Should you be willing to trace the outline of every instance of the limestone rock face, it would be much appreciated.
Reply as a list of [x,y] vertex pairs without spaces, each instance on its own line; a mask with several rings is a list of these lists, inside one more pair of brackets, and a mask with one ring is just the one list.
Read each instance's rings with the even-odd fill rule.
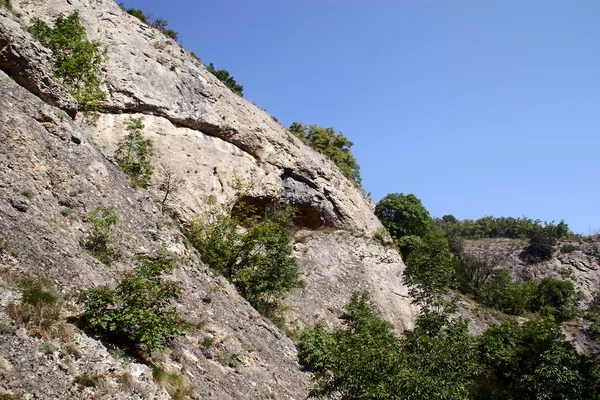
[[[106,90],[109,96],[106,108],[112,113],[140,113],[162,117],[168,120],[176,127],[187,127],[209,136],[217,137],[236,146],[253,159],[256,165],[255,174],[273,174],[270,180],[277,178],[277,187],[255,185],[256,196],[281,196],[285,190],[282,180],[293,180],[307,184],[319,198],[316,203],[323,215],[323,222],[340,229],[361,231],[372,235],[382,226],[372,212],[374,204],[364,191],[355,187],[329,159],[304,145],[264,110],[234,94],[217,79],[199,62],[172,40],[125,13],[111,0],[61,0],[49,2],[45,0],[12,1],[14,9],[22,14],[24,22],[38,17],[49,22],[57,15],[77,11],[89,37],[106,44],[109,60],[105,69]],[[300,206],[307,196],[297,198],[287,192],[285,199]],[[185,153],[180,153],[170,162],[177,163],[186,157]],[[111,123],[110,119],[99,123],[100,131]]]
[[0,69],[9,74],[14,80],[45,101],[66,111],[70,116],[74,116],[77,110],[76,102],[65,88],[59,84],[54,77],[49,61],[51,52],[37,43],[28,32],[23,30],[18,21],[6,8],[0,8]]
[[[247,304],[227,281],[203,265],[197,252],[188,246],[175,221],[162,213],[166,210],[183,222],[228,208],[242,186],[246,199],[261,207],[278,200],[295,205],[300,213],[294,248],[307,287],[294,291],[286,300],[288,327],[297,328],[323,318],[331,327],[341,323],[337,318],[355,290],[367,290],[384,315],[399,331],[413,327],[415,312],[401,279],[404,264],[396,251],[371,239],[382,226],[373,214],[374,204],[361,188],[356,188],[329,159],[306,146],[263,110],[231,92],[178,44],[124,12],[112,0],[11,0],[12,12],[0,7],[0,114],[0,238],[8,244],[0,260],[0,268],[25,271],[41,269],[66,296],[100,284],[114,284],[118,275],[132,269],[139,254],[154,254],[164,247],[179,256],[174,278],[182,282],[185,293],[176,305],[186,318],[204,327],[176,340],[177,355],[158,362],[172,372],[182,373],[201,398],[236,399],[301,399],[307,396],[311,378],[300,368],[294,344],[273,325]],[[132,364],[135,388],[119,387],[119,377],[127,372],[121,360],[107,352],[102,344],[76,330],[75,341],[88,340],[81,361],[49,374],[56,362],[36,362],[45,355],[31,352],[40,343],[20,330],[16,337],[0,334],[0,357],[13,369],[8,389],[31,398],[136,398],[142,391],[145,398],[165,398],[166,392],[152,381],[149,370],[141,364]],[[102,73],[107,100],[96,127],[80,126],[75,101],[53,76],[48,53],[26,30],[37,17],[50,23],[56,16],[76,11],[89,37],[106,45],[108,61]],[[148,190],[132,189],[127,178],[116,168],[113,154],[130,118],[143,118],[144,136],[153,139],[155,152],[151,161],[157,171]],[[88,213],[100,206],[115,205],[119,219],[112,236],[118,258],[111,266],[103,265],[80,246],[89,231]],[[73,384],[76,374],[97,373],[102,375],[106,393]],[[180,187],[165,200],[160,181],[168,172],[181,180]],[[0,300],[18,298],[18,291],[0,283]],[[69,389],[59,393],[43,376],[50,377]],[[84,368],[85,363],[100,359],[101,368],[93,371]],[[24,355],[11,350],[16,346],[28,349]],[[82,311],[72,302],[72,316]],[[0,323],[8,318],[0,310]]]
[[[600,289],[600,237],[588,237],[587,238],[573,239],[558,242],[553,256],[550,260],[534,264],[529,264],[523,261],[519,256],[527,244],[527,240],[499,239],[479,241],[468,241],[467,249],[475,254],[483,250],[492,252],[501,256],[498,267],[508,269],[515,280],[521,282],[528,280],[540,280],[546,277],[551,277],[557,279],[566,279],[572,282],[577,290],[581,290],[588,300],[591,300],[593,293]],[[566,252],[560,250],[566,245],[570,245],[578,247],[576,251]]]
[[[131,189],[128,179],[101,153],[63,111],[45,104],[0,71],[0,164],[0,231],[2,242],[0,253],[0,271],[43,271],[66,296],[73,296],[80,290],[102,284],[114,284],[121,273],[132,270],[138,255],[155,254],[163,248],[172,251],[178,258],[177,269],[171,278],[182,282],[184,292],[176,306],[185,318],[202,327],[178,339],[175,346],[182,353],[163,364],[172,372],[182,372],[195,390],[206,398],[231,399],[253,399],[269,396],[286,399],[306,397],[310,379],[299,367],[294,344],[273,325],[262,317],[240,297],[229,283],[203,266],[194,250],[187,248],[173,221],[163,217],[149,192]],[[22,329],[15,335],[0,332],[0,357],[10,370],[5,381],[0,380],[0,387],[28,398],[141,398],[169,398],[162,388],[154,383],[148,366],[129,364],[106,352],[104,346],[72,327],[76,333],[63,341],[54,340],[56,349],[48,354],[38,349],[44,341],[26,335]],[[87,219],[90,212],[100,205],[115,206],[119,220],[111,235],[117,258],[110,266],[104,265],[84,250],[82,245],[90,229]],[[18,292],[6,279],[6,274],[0,274],[0,323],[10,323],[4,308],[12,300],[18,299]],[[94,390],[74,383],[75,377],[82,374],[98,375],[102,385]],[[66,349],[69,344],[76,344],[84,356],[65,364]],[[133,375],[131,388],[120,387],[119,380],[123,374]],[[81,310],[70,300],[70,311],[76,316]],[[237,363],[229,363],[233,356]]]
[[306,287],[293,292],[285,301],[290,311],[289,320],[292,327],[323,320],[334,326],[340,323],[337,319],[350,299],[351,289],[368,292],[378,306],[382,316],[394,324],[398,332],[414,328],[414,321],[418,313],[417,308],[411,305],[407,287],[402,285],[402,273],[404,265],[397,251],[362,235],[343,231],[325,232],[301,231],[296,234],[295,252],[306,282]]
[[[573,283],[576,290],[581,292],[584,296],[582,303],[584,309],[600,289],[600,237],[597,235],[588,237],[568,239],[557,243],[553,257],[549,260],[534,264],[526,264],[519,256],[527,244],[527,240],[503,239],[491,239],[476,241],[467,241],[466,249],[474,254],[484,251],[496,254],[500,260],[497,267],[507,269],[516,282],[522,282],[530,280],[540,281],[544,278],[549,277],[561,280],[567,280]],[[600,345],[589,337],[587,333],[588,323],[582,319],[563,325],[563,329],[569,340],[573,341],[578,350],[590,354],[600,355]],[[568,252],[562,251],[563,247],[571,245],[578,249]],[[475,325],[480,326],[484,319],[474,315]]]

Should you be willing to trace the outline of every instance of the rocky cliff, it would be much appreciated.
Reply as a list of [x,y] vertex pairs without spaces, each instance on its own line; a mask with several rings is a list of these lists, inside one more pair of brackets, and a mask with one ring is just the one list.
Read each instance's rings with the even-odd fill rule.
[[[546,277],[572,282],[576,290],[581,292],[583,296],[581,307],[585,309],[594,296],[600,289],[600,237],[596,235],[587,237],[573,238],[559,241],[556,245],[552,259],[534,264],[525,263],[519,256],[527,244],[527,240],[509,239],[486,239],[466,242],[466,249],[473,254],[480,255],[485,253],[492,254],[498,260],[496,268],[503,268],[509,271],[514,281],[521,283],[530,280],[540,281]],[[580,351],[590,354],[600,355],[600,347],[596,341],[591,340],[587,332],[588,322],[581,318],[577,318],[563,325],[563,330]],[[476,331],[484,331],[487,327],[486,318],[467,312],[468,317],[473,320]],[[496,322],[493,318],[490,323]]]
[[[170,352],[156,356],[163,369],[182,375],[197,398],[306,398],[311,379],[299,366],[294,344],[269,321],[260,316],[229,283],[209,270],[179,232],[179,225],[208,212],[220,211],[235,195],[240,183],[247,188],[246,199],[261,207],[279,201],[295,205],[300,213],[295,240],[295,251],[306,286],[287,297],[287,327],[295,328],[322,318],[332,326],[354,290],[367,290],[398,330],[412,327],[415,311],[400,280],[404,266],[397,252],[371,239],[382,226],[373,214],[373,201],[342,174],[331,161],[303,144],[263,110],[231,92],[177,43],[124,12],[110,0],[11,0],[9,8],[0,8],[0,206],[1,252],[0,323],[10,323],[4,307],[20,296],[11,277],[20,272],[40,270],[52,280],[66,299],[64,318],[81,312],[72,299],[80,290],[115,281],[119,274],[132,269],[134,257],[167,249],[177,255],[177,267],[172,277],[182,282],[184,294],[176,305],[186,319],[202,327],[178,339]],[[108,351],[101,343],[71,326],[71,333],[60,338],[35,337],[25,329],[0,331],[0,389],[31,398],[169,398],[167,391],[153,380],[150,368]],[[108,97],[96,126],[83,126],[74,100],[51,72],[49,52],[26,31],[36,17],[51,23],[56,16],[77,11],[89,37],[106,45],[108,60],[103,70],[103,87]],[[124,123],[131,117],[144,117],[144,135],[154,141],[155,155],[152,161],[157,171],[148,191],[131,187],[127,178],[115,167],[113,156],[117,141],[124,135]],[[115,206],[119,219],[114,232],[117,260],[109,266],[100,263],[81,247],[89,227],[88,214],[98,206]],[[163,215],[158,180],[168,170],[183,180],[181,189],[169,198],[169,215]],[[80,376],[95,377],[95,385],[82,385]],[[78,347],[77,357],[68,349]]]

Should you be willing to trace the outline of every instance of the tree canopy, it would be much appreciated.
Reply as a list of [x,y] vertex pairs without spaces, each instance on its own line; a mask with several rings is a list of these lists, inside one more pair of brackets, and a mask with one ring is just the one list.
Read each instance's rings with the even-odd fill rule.
[[207,66],[207,70],[210,72],[222,82],[233,92],[243,98],[243,86],[237,83],[237,81],[232,77],[228,71],[224,69],[216,70],[212,62]]
[[342,132],[336,132],[333,127],[327,128],[314,124],[308,126],[299,122],[293,122],[289,128],[290,132],[299,138],[306,144],[328,157],[338,166],[345,176],[352,180],[356,186],[360,187],[362,183],[362,179],[360,175],[360,167],[350,149],[354,144],[344,136]]

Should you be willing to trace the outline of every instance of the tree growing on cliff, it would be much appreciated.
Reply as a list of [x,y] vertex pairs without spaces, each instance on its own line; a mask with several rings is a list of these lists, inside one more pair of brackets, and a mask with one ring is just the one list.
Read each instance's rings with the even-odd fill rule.
[[140,118],[130,118],[125,124],[125,130],[128,132],[124,138],[117,143],[117,149],[115,152],[115,157],[120,169],[129,176],[133,187],[138,187],[147,188],[151,177],[153,173],[153,167],[148,159],[153,155],[153,144],[151,139],[147,139],[141,134],[144,127],[141,116]]
[[[169,253],[163,252],[157,257],[140,257],[135,270],[124,275],[115,288],[105,285],[84,291],[78,299],[86,308],[81,320],[88,329],[99,333],[109,340],[134,350],[149,350],[160,349],[171,340],[185,332],[189,328],[189,324],[183,320],[171,303],[179,298],[182,288],[179,283],[165,280],[163,275],[172,272],[174,268],[174,259]],[[139,349],[140,344],[143,348]]]
[[431,218],[428,212],[417,197],[413,194],[392,193],[387,195],[378,202],[375,211],[376,215],[400,248],[403,258],[407,258],[411,248],[415,243],[419,243],[423,244],[423,240],[428,232],[431,230]]
[[296,259],[293,256],[292,240],[285,226],[292,220],[295,210],[289,207],[280,206],[262,216],[258,216],[252,206],[240,201],[237,205],[234,215],[219,215],[213,223],[198,219],[192,222],[187,234],[193,246],[199,251],[204,262],[227,278],[250,303],[260,312],[268,317],[273,317],[283,296],[292,289],[301,285]]
[[46,47],[52,51],[53,71],[70,90],[73,96],[78,102],[79,110],[84,113],[84,117],[89,118],[89,122],[94,123],[98,116],[101,101],[105,99],[105,93],[99,88],[102,80],[101,69],[106,59],[106,51],[100,42],[87,40],[85,29],[80,22],[78,14],[75,12],[68,16],[60,15],[54,20],[52,28],[40,19],[36,19],[29,31]]
[[306,144],[330,158],[340,169],[356,186],[360,187],[362,182],[360,174],[360,167],[357,162],[350,149],[354,144],[340,132],[336,132],[333,127],[326,128],[315,124],[308,126],[298,122],[293,122],[289,128],[290,132],[299,138]]
[[207,70],[210,72],[222,82],[233,92],[243,98],[243,86],[237,83],[237,81],[232,77],[228,71],[224,69],[216,70],[212,62],[207,66]]

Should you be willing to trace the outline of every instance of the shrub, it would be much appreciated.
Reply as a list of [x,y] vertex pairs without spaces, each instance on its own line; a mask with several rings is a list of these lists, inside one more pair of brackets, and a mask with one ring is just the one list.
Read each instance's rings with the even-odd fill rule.
[[86,374],[82,375],[79,375],[74,377],[74,383],[86,387],[91,387],[93,388],[97,386],[98,382],[98,377],[93,377]]
[[85,30],[81,24],[77,12],[67,16],[60,15],[54,20],[53,27],[49,27],[46,23],[38,19],[31,28],[32,34],[46,47],[52,50],[53,71],[70,90],[72,94],[78,102],[79,108],[84,114],[84,118],[89,118],[91,123],[95,123],[100,109],[100,103],[106,98],[105,93],[101,91],[100,86],[102,80],[101,73],[102,66],[106,59],[106,52],[100,42],[87,40]]
[[186,379],[183,375],[171,372],[159,367],[154,367],[152,373],[154,381],[164,388],[169,394],[173,400],[180,400],[189,399],[193,393],[193,389],[189,385]]
[[309,126],[295,121],[289,128],[290,132],[301,139],[304,143],[319,152],[325,155],[335,163],[345,176],[349,178],[357,187],[361,187],[362,179],[360,175],[360,167],[350,149],[354,144],[340,132],[336,132],[333,127],[326,128],[315,124]]
[[559,327],[549,322],[527,321],[520,327],[515,321],[493,326],[481,337],[479,347],[482,361],[486,366],[486,373],[481,376],[477,389],[472,397],[474,399],[521,399],[525,400],[544,399],[568,399],[572,400],[597,399],[598,395],[595,386],[598,380],[597,367],[589,357],[578,354],[572,344],[566,341]]
[[125,130],[128,132],[124,138],[117,143],[117,149],[115,152],[115,158],[120,169],[129,176],[133,187],[138,187],[147,188],[153,172],[153,168],[149,160],[153,153],[153,144],[151,139],[146,139],[141,133],[144,127],[141,116],[140,118],[130,118],[125,124]]
[[178,34],[175,30],[171,29],[168,28],[168,22],[164,19],[160,17],[154,20],[151,24],[151,26],[157,29],[161,32],[166,36],[176,41],[179,39]]
[[534,281],[525,282],[522,286],[514,283],[508,271],[503,269],[493,271],[489,278],[478,293],[477,298],[482,304],[499,310],[510,315],[521,315],[535,295],[537,287]]
[[496,217],[488,216],[473,220],[468,219],[460,220],[451,215],[446,215],[441,218],[434,219],[434,223],[444,230],[450,236],[457,236],[466,239],[501,238],[505,238],[522,239],[531,238],[539,232],[544,232],[555,238],[561,238],[570,237],[574,235],[570,230],[567,224],[562,220],[558,223],[553,222],[544,222],[540,220],[535,220],[525,217],[520,218],[506,217]]
[[406,259],[413,244],[422,243],[422,238],[431,230],[431,218],[428,212],[417,197],[413,194],[392,193],[387,195],[378,202],[375,211],[376,215],[398,245],[400,247],[403,258]]
[[85,248],[95,257],[104,263],[109,264],[114,257],[115,252],[113,248],[108,245],[111,241],[110,233],[112,226],[116,224],[118,220],[115,211],[115,206],[107,207],[101,206],[93,210],[89,215],[88,220],[91,224],[92,228],[85,242]]
[[574,286],[570,281],[559,280],[548,277],[542,280],[536,289],[535,296],[530,303],[530,308],[534,311],[541,311],[554,316],[560,320],[568,319],[576,315],[578,310],[578,300]]
[[299,336],[298,351],[298,356],[301,363],[309,370],[315,372],[321,372],[330,367],[327,356],[333,344],[333,336],[327,330],[323,322],[319,322],[315,324],[308,326],[301,331]]
[[[286,206],[277,207],[262,218],[254,214],[257,210],[241,201],[234,209],[234,216],[220,215],[212,225],[199,220],[193,221],[187,233],[192,244],[200,253],[204,262],[227,278],[250,303],[260,312],[269,317],[275,316],[279,302],[288,291],[301,285],[296,260],[292,255],[293,250],[291,237],[285,226],[292,221],[295,210]],[[238,226],[247,227],[243,233],[238,230]]]
[[207,70],[211,73],[227,86],[232,92],[243,98],[243,86],[238,84],[234,78],[230,74],[227,70],[224,69],[216,70],[212,62],[207,66]]
[[474,340],[469,337],[466,324],[458,323],[443,327],[431,336],[420,330],[415,330],[408,338],[400,339],[394,335],[392,326],[376,313],[372,303],[364,293],[355,293],[342,316],[345,325],[328,334],[320,325],[305,329],[301,337],[300,354],[306,366],[313,371],[316,384],[311,396],[316,397],[354,399],[463,399],[467,397],[474,378],[480,369]]
[[182,289],[180,283],[164,280],[163,274],[172,272],[174,268],[174,260],[170,254],[163,252],[158,258],[139,257],[139,263],[133,271],[124,275],[115,288],[100,286],[83,292],[78,299],[78,303],[83,303],[86,309],[81,319],[86,328],[101,334],[110,341],[135,351],[161,349],[170,341],[189,329],[189,324],[183,320],[174,307],[170,307],[171,302],[178,299]]
[[561,252],[564,253],[572,253],[572,252],[581,250],[581,247],[578,246],[573,244],[566,244],[561,247]]
[[541,231],[532,236],[527,246],[520,255],[523,260],[529,263],[536,263],[552,259],[554,251],[554,246],[556,243],[556,239],[551,235],[545,232]]
[[20,325],[32,328],[34,333],[38,336],[53,336],[60,321],[60,316],[63,301],[61,296],[53,289],[53,283],[42,274],[25,275],[18,280],[17,286],[22,295],[20,303],[10,302],[7,307],[7,312],[11,319]]
[[143,10],[139,9],[131,8],[126,8],[123,3],[119,3],[119,5],[124,11],[133,16],[139,19],[140,21],[157,29],[166,36],[173,39],[173,40],[178,41],[178,34],[176,31],[167,28],[168,22],[164,19],[159,17],[159,18],[154,19],[150,14],[146,14]]

